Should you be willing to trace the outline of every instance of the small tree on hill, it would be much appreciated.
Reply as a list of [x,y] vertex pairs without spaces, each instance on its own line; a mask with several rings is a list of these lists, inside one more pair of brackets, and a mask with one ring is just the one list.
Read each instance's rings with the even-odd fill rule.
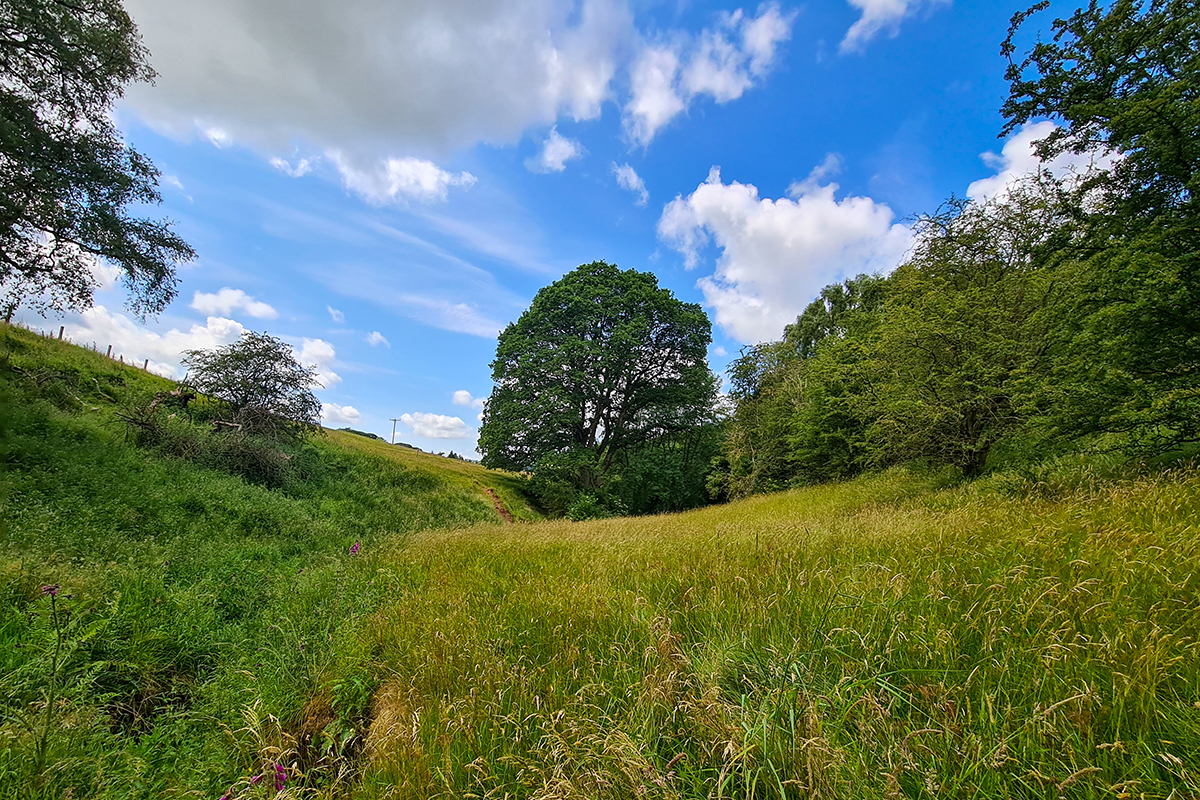
[[189,370],[188,382],[199,391],[228,405],[233,412],[233,423],[247,433],[280,434],[302,434],[310,432],[319,426],[321,406],[311,389],[319,385],[316,368],[300,364],[292,348],[280,339],[264,333],[247,332],[236,342],[210,350],[188,350],[182,362]]

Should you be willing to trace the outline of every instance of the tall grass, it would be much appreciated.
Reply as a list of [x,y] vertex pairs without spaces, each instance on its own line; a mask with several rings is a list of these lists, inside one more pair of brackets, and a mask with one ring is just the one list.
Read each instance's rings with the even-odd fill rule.
[[1047,498],[1012,498],[983,483],[955,487],[938,477],[895,472],[842,485],[806,489],[678,516],[419,534],[385,557],[386,603],[359,633],[384,676],[368,740],[369,766],[356,797],[1192,797],[1200,790],[1200,676],[1197,533],[1200,528],[1200,479],[1193,471],[1107,484]]
[[[458,462],[404,453],[350,434],[321,438],[311,479],[274,490],[127,443],[109,408],[155,379],[59,346],[9,339],[9,371],[0,363],[0,688],[0,798],[54,797],[671,798],[1184,798],[1200,796],[1200,544],[1200,474],[1190,468],[1141,476],[1121,466],[1072,463],[964,484],[943,473],[896,471],[677,515],[600,521],[498,525],[483,485],[519,505],[519,482]],[[57,622],[40,586],[61,582]],[[50,720],[44,771],[36,763],[43,720]]]

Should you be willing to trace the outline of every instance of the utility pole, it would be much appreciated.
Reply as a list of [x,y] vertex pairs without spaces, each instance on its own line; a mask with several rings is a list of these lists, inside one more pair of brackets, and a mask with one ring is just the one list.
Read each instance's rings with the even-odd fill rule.
[[390,418],[393,423],[393,428],[391,440],[391,444],[394,445],[395,443],[395,438],[396,424],[399,420],[396,418]]

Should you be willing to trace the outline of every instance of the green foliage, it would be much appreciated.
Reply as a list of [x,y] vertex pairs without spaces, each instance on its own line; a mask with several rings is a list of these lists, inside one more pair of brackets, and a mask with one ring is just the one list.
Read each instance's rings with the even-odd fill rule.
[[1200,439],[1200,294],[1200,8],[1188,0],[1119,1],[1105,6],[1095,2],[1054,24],[1054,38],[1036,43],[1021,60],[1014,60],[1019,30],[1045,3],[1015,16],[1003,49],[1010,59],[1011,94],[1003,108],[1010,129],[1031,119],[1047,117],[1063,125],[1038,146],[1042,156],[1109,150],[1119,155],[1109,169],[1091,174],[1079,186],[1082,227],[1072,252],[1076,264],[1062,276],[1074,290],[1061,307],[1052,392],[1056,423],[1062,431],[1124,433],[1143,452],[1164,452]]
[[181,362],[189,369],[187,382],[197,390],[228,405],[233,413],[230,423],[244,434],[261,434],[277,436],[302,435],[319,428],[321,405],[311,389],[318,384],[316,366],[301,365],[291,347],[279,338],[247,330],[236,342],[210,350],[188,350]]
[[750,347],[730,368],[736,411],[712,489],[716,496],[736,496],[847,476],[865,469],[915,460],[955,466],[965,476],[981,475],[997,447],[1003,464],[1029,467],[1072,450],[1113,450],[1140,459],[1183,454],[1200,440],[1200,209],[1196,195],[1200,148],[1200,15],[1194,3],[1153,0],[1143,3],[1123,1],[1105,5],[1096,2],[1053,24],[1054,36],[1016,59],[1021,27],[1046,4],[1016,15],[1002,49],[1010,60],[1006,132],[1043,116],[1062,124],[1037,146],[1045,160],[1067,153],[1108,156],[1107,162],[1060,181],[1047,174],[1029,176],[988,201],[951,201],[937,214],[918,219],[916,244],[905,262],[888,278],[859,279],[827,287],[777,342]]
[[796,483],[827,481],[851,476],[864,467],[864,442],[869,419],[861,406],[869,388],[863,364],[871,358],[875,330],[890,286],[887,280],[877,276],[863,275],[827,287],[786,332],[783,341],[747,347],[730,366],[731,394],[735,404],[719,469],[709,480],[709,491],[713,497],[738,497],[785,488]]
[[1065,226],[1058,204],[1057,183],[1034,178],[1015,186],[1000,198],[978,203],[953,202],[943,213],[919,221],[917,245],[909,259],[890,279],[891,289],[880,323],[874,363],[870,367],[873,395],[868,411],[872,419],[869,435],[875,460],[884,464],[923,456],[958,467],[967,477],[979,474],[993,445],[1023,428],[1036,410],[1028,394],[1044,374],[1061,293],[1055,269]]
[[130,207],[159,203],[156,168],[142,155],[124,144],[109,115],[125,84],[154,78],[135,27],[118,0],[4,0],[0,5],[0,176],[0,288],[6,320],[21,301],[43,310],[88,308],[96,282],[91,268],[96,257],[120,267],[132,310],[142,314],[160,312],[175,295],[175,267],[195,257],[192,249],[165,224],[130,215]]
[[485,409],[479,442],[485,466],[516,471],[544,472],[547,505],[557,505],[557,488],[563,481],[588,494],[607,493],[615,466],[629,461],[631,451],[656,440],[665,442],[711,421],[717,382],[705,360],[712,330],[708,319],[698,305],[681,303],[669,291],[659,288],[655,276],[596,262],[580,267],[537,293],[530,308],[500,335],[493,370],[494,389]]

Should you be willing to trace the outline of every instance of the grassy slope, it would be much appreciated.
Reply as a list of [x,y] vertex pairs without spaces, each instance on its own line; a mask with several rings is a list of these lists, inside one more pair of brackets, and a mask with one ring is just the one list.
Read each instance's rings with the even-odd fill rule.
[[[392,517],[385,480],[356,500],[341,482],[296,498],[123,447],[117,427],[92,418],[17,406],[0,397],[5,607],[0,636],[7,712],[41,712],[50,631],[38,584],[61,579],[76,611],[46,780],[30,778],[30,735],[9,721],[0,730],[0,796],[158,796],[267,797],[269,781],[252,787],[250,777],[283,762],[292,796],[348,791],[355,797],[1193,797],[1200,794],[1200,605],[1200,474],[1187,471],[1108,483],[1029,487],[1000,477],[967,485],[901,471],[678,515],[581,523],[467,526],[479,505],[465,504],[444,520],[447,529],[418,531],[444,506],[432,501]],[[460,481],[423,485],[430,498],[478,496],[473,465],[446,461]],[[434,457],[386,448],[399,459],[394,484]],[[366,455],[387,445],[330,438]],[[354,537],[365,543],[357,558],[344,553]]]
[[[339,594],[351,543],[397,542],[421,529],[501,522],[483,486],[511,498],[514,479],[473,465],[405,451],[374,452],[349,435],[318,436],[306,458],[319,467],[315,478],[275,492],[182,460],[158,457],[129,444],[117,412],[171,386],[169,382],[71,345],[0,325],[0,711],[0,797],[121,794],[151,797],[192,786],[209,793],[238,770],[238,752],[221,726],[235,731],[250,697],[284,720],[295,719],[322,682],[368,679],[362,658],[338,650],[353,628],[352,615],[374,607],[379,594],[364,586],[353,598]],[[41,733],[55,639],[48,600],[39,596],[40,585],[61,582],[62,607],[69,615],[50,750],[50,776],[31,782],[32,750]],[[513,500],[515,513],[532,514]]]
[[331,441],[345,448],[387,458],[411,468],[425,470],[438,475],[441,480],[453,485],[475,487],[476,491],[488,488],[494,491],[501,502],[515,520],[528,521],[540,518],[520,490],[520,479],[514,475],[494,470],[489,470],[474,462],[451,459],[404,447],[394,446],[381,441],[342,431],[333,430],[326,433]]

